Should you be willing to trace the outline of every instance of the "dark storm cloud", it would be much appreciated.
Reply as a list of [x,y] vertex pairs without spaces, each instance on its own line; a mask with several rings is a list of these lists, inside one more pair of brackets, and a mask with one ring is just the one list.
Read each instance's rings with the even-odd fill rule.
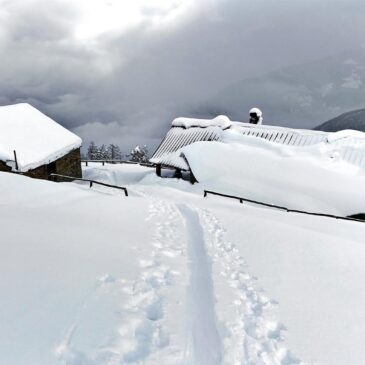
[[[245,79],[263,75],[273,70],[294,64],[301,64],[349,49],[361,49],[365,27],[362,17],[365,7],[363,1],[317,0],[278,1],[206,0],[196,1],[190,13],[184,14],[179,21],[161,26],[152,26],[149,18],[158,15],[158,10],[146,6],[142,9],[145,17],[141,23],[124,33],[112,32],[102,35],[90,42],[76,39],[74,33],[80,17],[80,11],[72,2],[59,0],[0,1],[0,49],[1,55],[0,80],[0,103],[30,102],[82,136],[86,142],[92,139],[107,143],[113,142],[129,148],[136,143],[156,144],[173,117],[180,115],[208,116],[220,112],[243,118],[247,107],[243,101],[241,115],[239,101],[235,104],[230,103],[231,95],[223,91],[231,85]],[[214,99],[219,94],[220,102],[215,105],[206,101]],[[281,105],[283,110],[289,106]]]

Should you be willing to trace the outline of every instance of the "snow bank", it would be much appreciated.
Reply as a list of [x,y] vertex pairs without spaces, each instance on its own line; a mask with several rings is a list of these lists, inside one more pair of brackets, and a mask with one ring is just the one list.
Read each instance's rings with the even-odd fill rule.
[[[309,211],[347,215],[365,212],[365,198],[364,194],[365,178],[365,169],[345,161],[341,148],[325,143],[303,147],[289,146],[272,143],[262,139],[240,135],[236,133],[225,131],[223,142],[198,142],[183,148],[182,150],[195,176],[199,182],[219,192],[241,196],[294,209],[301,209]],[[365,154],[365,144],[359,152],[359,156]]]
[[188,129],[188,128],[197,127],[205,128],[214,126],[219,127],[222,129],[226,129],[230,127],[231,123],[230,119],[227,116],[221,115],[211,120],[204,119],[182,118],[177,118],[172,122],[172,126],[177,127],[182,127]]
[[332,143],[337,141],[341,139],[350,138],[354,138],[358,139],[365,140],[365,133],[360,131],[352,130],[343,130],[333,133],[329,133],[327,139],[329,143]]
[[108,164],[105,166],[103,166],[99,163],[94,162],[89,162],[87,167],[83,165],[83,176],[85,179],[89,179],[103,182],[115,185],[125,186],[126,185],[134,185],[139,183],[150,176],[156,177],[154,169],[148,168],[143,167],[137,164],[127,164],[123,165],[119,164]]
[[12,160],[8,162],[9,166],[14,166],[14,151],[16,149],[19,171],[25,172],[53,161],[65,155],[75,148],[79,148],[82,142],[80,138],[57,123],[30,105],[25,103],[0,107],[0,160],[5,161]]

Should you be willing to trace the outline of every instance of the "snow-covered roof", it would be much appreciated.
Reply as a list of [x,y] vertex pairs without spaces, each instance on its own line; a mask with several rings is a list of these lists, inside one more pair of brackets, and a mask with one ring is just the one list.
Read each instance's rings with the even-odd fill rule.
[[175,167],[184,170],[189,170],[189,167],[184,159],[175,153],[177,151],[183,147],[199,141],[217,141],[221,140],[222,128],[215,126],[209,127],[194,127],[187,128],[181,127],[174,127],[169,130],[166,136],[150,160],[153,163],[160,163],[164,165]]
[[14,150],[16,151],[18,164],[18,171],[25,172],[29,170],[54,161],[70,152],[72,150],[80,147],[82,142],[80,138],[29,104],[25,103],[5,106],[0,106],[0,160],[6,162],[9,166],[14,167]]
[[189,167],[185,159],[176,152],[182,148],[198,141],[222,141],[224,134],[228,131],[235,132],[240,135],[245,135],[262,138],[277,143],[298,146],[312,145],[327,140],[329,134],[324,132],[309,130],[295,129],[266,125],[257,125],[246,123],[231,121],[225,116],[219,116],[211,120],[206,119],[178,118],[172,122],[172,127],[150,160],[153,163],[159,163],[163,165],[179,168],[185,170],[189,170]]
[[197,127],[203,128],[212,127],[218,127],[222,129],[226,129],[230,127],[232,123],[228,117],[223,115],[220,115],[215,118],[210,120],[208,119],[204,119],[188,118],[180,117],[173,120],[172,125],[174,127],[182,127],[188,129],[188,128]]

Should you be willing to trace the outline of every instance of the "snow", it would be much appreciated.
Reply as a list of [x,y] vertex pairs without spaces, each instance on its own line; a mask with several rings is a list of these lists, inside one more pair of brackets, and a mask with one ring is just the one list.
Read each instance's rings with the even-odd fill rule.
[[295,355],[308,364],[364,364],[365,358],[362,341],[364,334],[364,311],[365,297],[363,289],[363,266],[365,255],[363,224],[340,223],[335,220],[325,220],[271,211],[258,208],[254,210],[246,207],[233,211],[233,207],[226,207],[215,214],[227,231],[226,240],[236,243],[238,250],[247,263],[250,274],[258,278],[259,285],[265,289],[265,293],[278,302],[276,315],[287,329],[284,333],[286,346],[293,351]]
[[[158,178],[152,169],[135,165],[104,165],[93,163],[83,169],[84,176],[113,184],[126,185],[129,191],[128,199],[116,190],[98,186],[91,189],[82,183],[54,183],[0,172],[0,228],[1,232],[0,259],[0,364],[23,365],[112,365],[116,364],[227,365],[245,363],[264,365],[304,364],[323,365],[364,364],[365,352],[362,341],[365,336],[365,267],[364,224],[295,214],[238,203],[233,200],[216,197],[203,198],[203,190],[209,187],[209,181],[193,185],[181,180]],[[273,145],[265,144],[276,160],[292,153],[291,159],[312,164],[309,150],[302,155],[286,149],[279,153]],[[251,149],[255,152],[262,147],[252,141]],[[289,181],[282,190],[291,190]],[[273,162],[268,159],[266,169]]]
[[328,134],[327,140],[330,144],[331,143],[335,142],[341,139],[348,138],[353,138],[361,140],[365,140],[365,133],[360,131],[352,130],[342,130],[337,132]]
[[345,216],[365,212],[365,199],[364,195],[365,177],[365,164],[361,163],[365,152],[365,143],[357,144],[354,157],[356,163],[352,164],[344,160],[344,156],[349,150],[348,146],[328,143],[323,143],[302,147],[283,145],[250,136],[245,136],[226,130],[222,142],[198,142],[183,148],[178,152],[184,154],[197,180],[207,185],[208,189],[223,193],[239,196],[285,207],[313,212],[341,215]]
[[189,307],[188,320],[188,325],[191,329],[191,333],[189,337],[186,351],[187,363],[193,364],[210,365],[218,365],[222,363],[221,342],[217,325],[217,316],[215,312],[214,293],[211,263],[205,248],[204,235],[198,212],[185,205],[181,204],[178,207],[185,221],[185,228],[187,232],[187,249],[189,261],[190,277],[190,282],[187,291],[188,309]]
[[25,172],[29,170],[51,162],[67,154],[72,150],[80,147],[82,142],[80,138],[57,123],[27,103],[18,104],[0,107],[0,160],[5,161],[9,160],[8,163],[14,170],[14,150],[16,151],[18,163],[18,171]]
[[228,117],[223,115],[220,115],[211,120],[204,119],[182,118],[184,117],[177,118],[173,120],[172,125],[174,127],[182,127],[188,129],[186,128],[199,127],[203,128],[212,127],[218,127],[222,129],[226,129],[230,127],[231,126],[231,122]]

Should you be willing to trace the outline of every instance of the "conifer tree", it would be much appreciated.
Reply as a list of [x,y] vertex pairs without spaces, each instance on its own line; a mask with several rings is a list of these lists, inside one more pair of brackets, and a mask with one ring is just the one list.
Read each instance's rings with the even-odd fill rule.
[[87,153],[87,157],[89,160],[93,160],[97,159],[98,146],[96,145],[94,141],[91,141],[88,147]]
[[128,156],[130,161],[141,163],[147,163],[148,161],[148,150],[146,146],[140,147],[138,144],[134,149],[133,148]]
[[118,160],[122,159],[122,154],[120,149],[119,146],[118,146],[114,144],[110,144],[107,149],[108,160],[109,159],[114,160]]

